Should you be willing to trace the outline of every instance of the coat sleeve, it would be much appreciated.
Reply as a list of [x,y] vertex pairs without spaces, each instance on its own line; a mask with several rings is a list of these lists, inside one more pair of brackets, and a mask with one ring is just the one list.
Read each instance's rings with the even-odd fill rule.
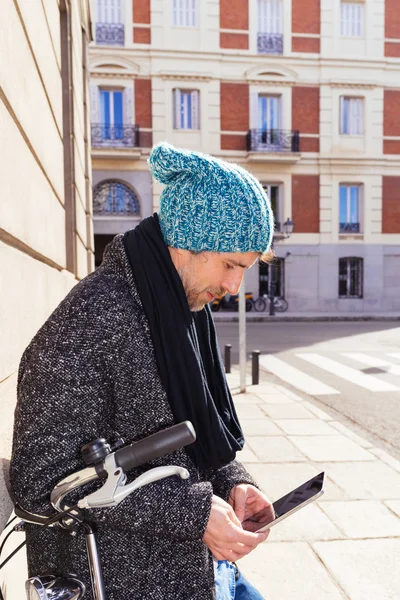
[[[113,384],[104,355],[104,322],[98,323],[97,309],[88,311],[89,298],[82,294],[76,299],[64,301],[38,333],[24,354],[20,364],[14,429],[13,450],[10,471],[11,488],[15,500],[25,509],[33,512],[46,513],[51,509],[49,498],[50,492],[59,481],[70,474],[85,467],[79,455],[81,447],[94,438],[115,439],[114,423],[115,413]],[[212,489],[211,483],[194,478],[184,481],[173,476],[164,480],[148,485],[132,494],[116,507],[88,511],[93,518],[108,528],[132,531],[132,535],[164,537],[179,540],[202,540],[211,509]],[[179,451],[165,461],[178,463]]]
[[239,461],[233,460],[232,462],[216,470],[210,470],[206,472],[205,476],[207,480],[211,482],[214,494],[226,501],[228,501],[231,489],[235,486],[244,483],[253,485],[258,488],[257,484],[253,478]]

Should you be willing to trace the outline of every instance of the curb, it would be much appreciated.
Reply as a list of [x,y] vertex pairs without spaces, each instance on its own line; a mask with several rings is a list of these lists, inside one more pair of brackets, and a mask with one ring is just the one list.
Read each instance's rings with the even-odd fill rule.
[[[377,321],[400,321],[400,316],[379,316],[375,315],[355,316],[344,315],[332,316],[323,315],[305,316],[262,316],[250,315],[246,314],[246,322],[330,322],[354,322]],[[214,314],[214,322],[238,322],[239,318],[237,314],[228,314],[225,316]]]

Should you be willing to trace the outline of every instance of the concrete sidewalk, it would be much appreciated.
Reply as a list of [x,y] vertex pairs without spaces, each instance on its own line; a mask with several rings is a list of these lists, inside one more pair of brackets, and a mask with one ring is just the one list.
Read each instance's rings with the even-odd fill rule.
[[272,381],[267,374],[263,374],[261,385],[251,386],[248,378],[247,394],[239,394],[239,372],[234,370],[227,378],[233,394],[237,411],[246,436],[246,446],[238,456],[271,500],[275,500],[320,472],[327,471],[326,493],[317,501],[273,527],[267,541],[238,564],[267,600],[396,600],[400,600],[400,463],[383,451],[357,435],[311,403]]
[[[289,321],[345,321],[396,321],[400,320],[400,316],[399,312],[357,313],[348,312],[344,313],[336,312],[329,313],[297,312],[290,312],[282,313],[276,312],[275,316],[270,316],[268,312],[260,312],[250,311],[245,313],[247,322]],[[222,311],[213,313],[214,322],[238,322],[238,313],[233,311]]]

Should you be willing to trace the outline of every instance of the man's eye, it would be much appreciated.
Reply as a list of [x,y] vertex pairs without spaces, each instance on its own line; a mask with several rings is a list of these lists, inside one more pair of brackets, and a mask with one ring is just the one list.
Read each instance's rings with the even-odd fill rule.
[[234,266],[227,263],[224,264],[226,264],[226,268],[229,269],[234,269]]

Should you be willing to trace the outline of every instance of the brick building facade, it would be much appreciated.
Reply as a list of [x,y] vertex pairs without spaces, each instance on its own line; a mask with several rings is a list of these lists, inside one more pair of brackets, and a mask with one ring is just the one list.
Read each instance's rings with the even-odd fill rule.
[[[152,144],[163,140],[237,162],[253,173],[267,188],[277,220],[275,251],[279,260],[277,291],[288,299],[290,311],[355,311],[363,313],[400,310],[400,19],[396,0],[168,0],[95,0],[92,5],[94,41],[90,51],[92,107],[92,149],[97,262],[108,239],[157,209],[161,186],[151,184],[146,162]],[[257,295],[269,289],[271,273],[259,275],[254,269],[245,285]],[[294,234],[285,239],[281,226],[288,218],[294,220]]]

